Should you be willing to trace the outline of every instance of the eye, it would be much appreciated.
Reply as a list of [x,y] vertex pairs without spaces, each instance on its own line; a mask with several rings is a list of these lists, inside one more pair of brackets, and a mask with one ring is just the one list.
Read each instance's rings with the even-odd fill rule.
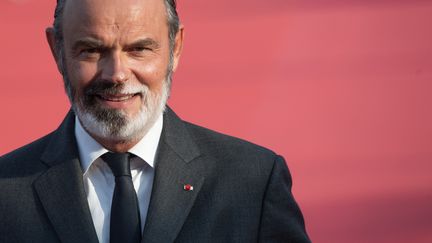
[[137,52],[142,51],[149,50],[149,48],[143,47],[133,47],[133,49],[132,47],[130,51],[139,51]]
[[97,48],[87,48],[89,49],[85,49],[81,52],[90,53],[92,54],[93,53],[98,53],[101,51]]
[[144,46],[133,46],[135,47],[131,47],[127,49],[127,53],[128,52],[134,55],[143,55],[145,52],[153,50],[151,48]]
[[94,59],[99,58],[102,53],[102,50],[100,48],[96,48],[90,47],[89,48],[85,48],[80,50],[79,52],[79,56],[84,59]]
[[86,48],[82,50],[81,49],[81,54],[88,54],[92,55],[94,54],[98,54],[102,53],[102,50],[99,48]]

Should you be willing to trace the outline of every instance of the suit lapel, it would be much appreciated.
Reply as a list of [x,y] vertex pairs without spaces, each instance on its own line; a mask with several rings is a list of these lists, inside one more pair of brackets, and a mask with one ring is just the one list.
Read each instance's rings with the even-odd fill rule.
[[[143,242],[173,242],[178,234],[191,209],[198,194],[204,182],[204,177],[200,173],[199,166],[194,166],[197,162],[199,165],[200,155],[199,150],[188,133],[182,121],[168,108],[164,116],[164,127],[158,149],[155,168],[155,176],[151,199],[143,234]],[[193,190],[185,190],[183,186],[187,184],[193,185]]]
[[57,234],[62,242],[98,242],[95,230],[93,224],[83,185],[82,172],[81,166],[78,157],[77,147],[74,135],[74,115],[70,111],[62,124],[53,134],[50,142],[41,158],[49,167],[47,171],[38,178],[33,184],[35,191],[39,198],[43,207]]
[[[143,242],[173,242],[180,231],[204,182],[202,170],[200,161],[202,158],[197,146],[189,134],[183,122],[168,107],[164,117],[164,126],[158,149],[155,168],[155,175],[150,203],[143,235]],[[49,168],[34,183],[34,188],[49,219],[62,242],[98,242],[91,216],[83,185],[82,173],[74,133],[74,114],[70,111],[62,124],[53,134],[50,142],[41,158]],[[193,190],[186,191],[183,187],[186,183],[193,186]]]

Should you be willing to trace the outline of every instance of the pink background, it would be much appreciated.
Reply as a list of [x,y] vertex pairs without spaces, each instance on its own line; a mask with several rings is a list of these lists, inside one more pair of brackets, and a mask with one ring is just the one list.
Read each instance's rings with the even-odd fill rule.
[[[241,137],[271,148],[286,157],[294,179],[294,193],[304,213],[309,234],[314,242],[331,243],[351,243],[378,242],[383,243],[432,242],[432,53],[432,2],[416,0],[328,0],[324,1],[286,0],[227,0],[207,1],[179,0],[179,12],[186,29],[186,42],[183,57],[175,77],[170,104],[181,117],[219,131]],[[55,0],[0,0],[0,111],[0,154],[6,153],[55,129],[61,121],[69,107],[60,79],[44,38],[44,28],[51,23]]]

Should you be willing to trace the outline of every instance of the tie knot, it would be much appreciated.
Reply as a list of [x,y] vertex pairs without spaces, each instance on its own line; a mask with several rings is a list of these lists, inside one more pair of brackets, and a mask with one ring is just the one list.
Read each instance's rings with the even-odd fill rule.
[[129,153],[117,153],[107,152],[100,157],[107,163],[115,177],[126,176],[131,176],[130,165],[130,158],[131,154]]

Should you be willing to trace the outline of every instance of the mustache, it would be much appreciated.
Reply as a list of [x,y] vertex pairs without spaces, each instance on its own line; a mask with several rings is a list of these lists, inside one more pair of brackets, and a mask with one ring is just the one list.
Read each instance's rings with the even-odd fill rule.
[[148,88],[145,84],[133,85],[125,82],[117,83],[111,82],[104,80],[97,80],[92,82],[84,89],[84,93],[86,96],[105,95],[116,95],[123,94],[121,95],[134,94],[139,94],[144,95],[148,92]]

